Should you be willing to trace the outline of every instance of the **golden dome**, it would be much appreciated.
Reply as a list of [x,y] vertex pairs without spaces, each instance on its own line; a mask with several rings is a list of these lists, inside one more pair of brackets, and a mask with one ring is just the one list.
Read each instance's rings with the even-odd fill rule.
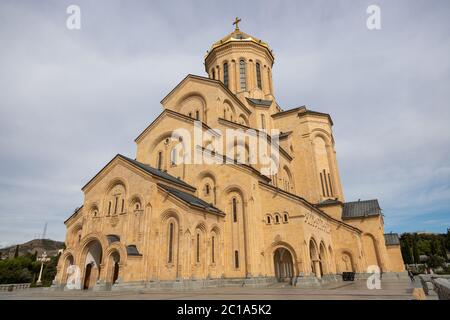
[[[253,43],[263,47],[268,50],[269,54],[273,57],[273,53],[268,44],[265,42],[240,30],[236,23],[236,29],[218,41],[214,43],[211,47],[207,52],[205,59],[207,58],[209,54],[217,48],[229,43],[233,42],[240,43]],[[235,19],[239,22],[238,18]]]

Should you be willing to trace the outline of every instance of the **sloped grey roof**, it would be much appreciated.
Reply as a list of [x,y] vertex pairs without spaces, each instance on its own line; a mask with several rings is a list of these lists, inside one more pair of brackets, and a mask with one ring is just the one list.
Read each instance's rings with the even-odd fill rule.
[[399,237],[397,233],[387,233],[389,234],[384,234],[385,240],[385,244],[388,245],[400,245],[400,241]]
[[158,183],[158,187],[159,186],[176,197],[185,202],[189,204],[200,208],[218,215],[224,216],[225,214],[220,210],[212,205],[197,197],[188,193],[179,190],[162,184]]
[[109,234],[111,235],[107,235],[108,243],[110,244],[114,242],[120,242],[120,236],[113,234]]
[[136,246],[134,245],[129,245],[126,247],[127,255],[132,256],[140,256],[143,254],[140,254]]
[[166,172],[157,169],[150,166],[137,161],[129,158],[120,154],[118,156],[132,163],[151,174],[162,178],[170,181],[174,183],[183,185],[190,188],[194,189],[196,188],[188,184],[180,179],[178,179],[171,175]]
[[320,205],[324,205],[333,204],[337,204],[341,203],[341,202],[335,199],[327,199],[323,201],[317,204]]
[[272,103],[272,100],[255,99],[253,98],[246,98],[249,102],[255,105],[267,107],[270,107]]
[[381,215],[381,209],[377,199],[372,200],[368,200],[351,202],[344,203],[343,211],[342,216],[343,219],[357,218],[361,217]]

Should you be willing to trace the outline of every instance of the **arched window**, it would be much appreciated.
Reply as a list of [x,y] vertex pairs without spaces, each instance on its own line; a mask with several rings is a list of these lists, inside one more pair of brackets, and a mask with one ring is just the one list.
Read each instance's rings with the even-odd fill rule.
[[240,86],[241,90],[246,90],[246,69],[245,71],[246,67],[245,62],[244,60],[240,60]]
[[158,170],[161,170],[162,168],[162,151],[159,151],[158,153],[157,166]]
[[228,70],[228,63],[224,63],[223,68],[224,81],[224,85],[228,88],[229,87]]
[[212,79],[215,79],[215,71],[216,70],[212,69]]
[[275,223],[279,224],[277,223],[281,222],[279,220],[279,215],[275,215]]
[[173,166],[177,165],[177,150],[178,149],[174,148],[171,151],[171,165]]
[[232,201],[232,205],[233,221],[236,222],[237,222],[237,203],[236,198],[233,198]]
[[286,213],[284,213],[284,222],[287,223],[288,221],[288,214]]
[[267,224],[271,224],[271,218],[269,214],[267,217]]
[[109,201],[108,210],[108,215],[112,214],[111,213],[111,204],[112,206],[111,201]]
[[212,236],[211,241],[211,259],[212,263],[215,263],[215,236]]
[[124,200],[122,197],[121,211],[119,212],[123,213],[124,211]]
[[260,64],[258,63],[256,63],[256,71],[257,85],[259,89],[262,89],[261,74]]
[[237,250],[235,250],[235,258],[234,256],[235,260],[234,258],[235,262],[235,268],[238,269],[239,267],[239,254]]
[[199,120],[200,119],[199,112],[200,111],[196,110],[196,120]]
[[200,235],[201,234],[197,233],[196,242],[196,260],[198,264],[200,261]]
[[168,249],[168,263],[172,263],[173,261],[173,249],[174,227],[174,223],[170,223],[169,226]]
[[211,185],[207,184],[205,186],[205,195],[209,195],[210,193],[210,186]]

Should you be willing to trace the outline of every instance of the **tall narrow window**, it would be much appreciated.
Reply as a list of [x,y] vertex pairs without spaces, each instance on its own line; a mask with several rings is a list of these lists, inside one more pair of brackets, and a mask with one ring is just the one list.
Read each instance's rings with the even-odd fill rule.
[[327,177],[325,169],[324,168],[323,173],[324,179],[326,192],[327,196],[330,196],[329,191],[327,180]]
[[261,74],[260,64],[258,63],[256,63],[256,71],[257,85],[259,89],[262,89]]
[[122,197],[121,209],[121,213],[125,212],[124,211],[124,200]]
[[196,246],[196,260],[198,264],[200,261],[200,235],[201,234],[197,233]]
[[235,260],[234,258],[235,262],[235,268],[238,269],[239,267],[239,254],[237,250],[235,252],[235,258],[234,256]]
[[215,71],[216,70],[212,69],[212,79],[215,79]]
[[237,205],[236,198],[233,198],[232,201],[232,205],[233,221],[236,222],[237,222]]
[[111,201],[109,201],[108,211],[108,215],[112,214],[111,213]]
[[174,229],[174,225],[175,224],[171,223],[169,225],[169,240],[168,257],[168,263],[172,263],[173,261],[173,243]]
[[117,213],[118,199],[117,195],[115,198],[115,202],[114,213],[115,215]]
[[162,168],[162,152],[160,151],[159,150],[158,155],[157,167],[160,171]]
[[211,241],[211,259],[212,263],[215,263],[215,238],[216,237],[212,236]]
[[245,62],[244,60],[240,60],[240,86],[241,90],[246,90],[246,69],[245,71],[246,67]]
[[227,88],[229,87],[228,70],[228,63],[224,63],[223,68],[224,84]]
[[263,130],[266,129],[265,116],[264,114],[261,114],[261,127]]
[[333,192],[331,180],[330,173],[328,173],[328,179],[330,190],[331,196],[333,196]]
[[171,165],[176,165],[177,163],[177,151],[176,147],[172,149],[171,154]]
[[197,109],[196,114],[196,120],[199,120],[199,112]]
[[323,196],[326,196],[325,191],[323,177],[322,173],[320,171],[320,177],[322,190]]
[[205,195],[209,195],[210,193],[210,188],[209,184],[206,184],[205,189]]

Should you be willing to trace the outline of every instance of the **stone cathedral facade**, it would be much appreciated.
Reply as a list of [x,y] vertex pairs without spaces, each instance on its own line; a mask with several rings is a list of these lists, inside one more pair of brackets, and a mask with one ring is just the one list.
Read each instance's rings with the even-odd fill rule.
[[[136,155],[132,158],[118,154],[83,187],[84,203],[65,222],[67,229],[66,248],[60,257],[55,286],[63,289],[76,273],[82,289],[159,288],[180,288],[235,285],[266,285],[280,281],[299,286],[336,280],[339,273],[352,271],[361,276],[367,274],[369,266],[377,266],[385,274],[402,274],[404,270],[398,236],[394,234],[384,234],[383,215],[377,200],[346,202],[340,180],[330,115],[312,110],[305,106],[284,110],[276,102],[272,77],[274,55],[267,43],[241,31],[236,23],[235,30],[212,45],[204,60],[207,76],[187,75],[161,102],[164,111],[136,138]],[[256,150],[249,140],[260,133],[266,144],[255,148],[275,150],[278,154],[268,153],[268,162],[255,161],[250,155]],[[243,138],[224,139],[227,131],[249,133]],[[78,272],[70,271],[70,266],[78,266]],[[267,170],[266,162],[271,164],[271,170]]]

